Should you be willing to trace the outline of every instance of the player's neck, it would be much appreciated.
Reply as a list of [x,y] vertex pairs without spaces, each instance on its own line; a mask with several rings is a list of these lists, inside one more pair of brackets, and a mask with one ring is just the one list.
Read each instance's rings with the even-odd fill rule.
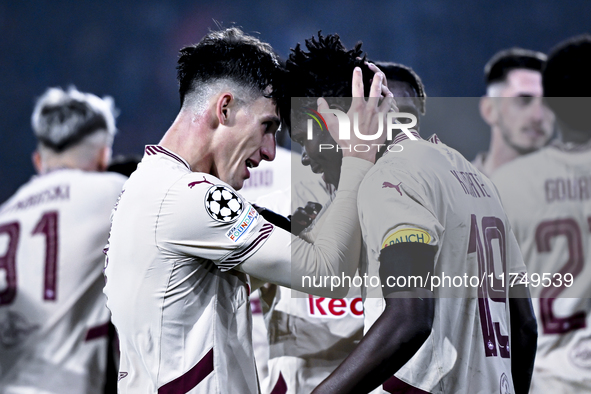
[[208,151],[209,145],[209,133],[203,120],[192,118],[188,112],[181,112],[177,117],[160,142],[159,145],[173,152],[185,160],[189,165],[192,171],[209,173],[211,168],[211,155]]
[[47,160],[43,162],[40,171],[37,171],[41,174],[47,174],[54,171],[66,169],[75,169],[83,171],[92,172],[99,172],[103,171],[97,163],[93,162],[85,162],[81,163],[71,159],[63,159],[58,160]]

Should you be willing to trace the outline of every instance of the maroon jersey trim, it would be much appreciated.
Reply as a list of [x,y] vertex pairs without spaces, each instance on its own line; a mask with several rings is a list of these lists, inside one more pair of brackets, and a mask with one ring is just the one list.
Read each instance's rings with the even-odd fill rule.
[[272,391],[271,390],[271,394],[286,394],[287,392],[287,386],[285,381],[281,373],[281,371],[278,378],[278,379]]
[[257,237],[246,249],[238,253],[232,255],[224,261],[227,263],[237,262],[241,260],[245,260],[247,255],[258,245],[262,242],[269,237],[270,234],[273,230],[274,226],[266,222],[261,228]]
[[158,154],[159,153],[166,155],[180,162],[181,163],[190,170],[190,168],[186,161],[181,158],[168,150],[166,148],[156,145],[147,145],[145,149],[145,154],[149,155],[149,156]]
[[436,134],[434,134],[427,140],[430,142],[435,144],[439,144],[441,141]]
[[89,341],[98,338],[105,336],[104,337],[108,336],[109,326],[109,322],[96,326],[88,329],[85,339],[85,341]]
[[389,393],[394,394],[429,394],[429,393],[413,386],[412,386],[405,382],[399,379],[394,375],[382,384],[383,389]]
[[[398,143],[407,139],[409,139],[409,137],[403,132],[401,132],[394,138],[393,143],[394,144],[398,144]],[[415,131],[411,129],[410,132],[410,133],[418,139],[420,140],[422,139],[420,135]]]
[[198,385],[203,380],[214,370],[213,357],[213,347],[196,365],[183,375],[168,383],[158,389],[158,394],[184,394],[188,392]]

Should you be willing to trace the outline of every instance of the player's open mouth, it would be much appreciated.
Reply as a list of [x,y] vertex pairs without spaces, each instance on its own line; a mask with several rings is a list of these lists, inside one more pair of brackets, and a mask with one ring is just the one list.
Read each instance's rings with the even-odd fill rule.
[[246,159],[246,168],[255,168],[259,166],[259,163],[256,161],[250,159]]

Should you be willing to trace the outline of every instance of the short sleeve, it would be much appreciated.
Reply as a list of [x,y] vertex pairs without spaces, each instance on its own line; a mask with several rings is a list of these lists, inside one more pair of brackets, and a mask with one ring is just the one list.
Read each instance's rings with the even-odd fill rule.
[[162,202],[157,219],[156,242],[161,250],[176,255],[184,255],[190,258],[200,258],[213,261],[223,271],[229,270],[253,255],[263,245],[274,230],[274,226],[263,219],[252,205],[231,187],[213,176],[200,173],[192,173],[183,177],[173,185]]
[[402,170],[382,169],[371,173],[364,179],[359,192],[358,205],[362,230],[368,248],[375,253],[388,246],[405,242],[418,242],[438,246],[443,232],[443,227],[438,220],[429,201],[429,197],[422,186],[412,175]]

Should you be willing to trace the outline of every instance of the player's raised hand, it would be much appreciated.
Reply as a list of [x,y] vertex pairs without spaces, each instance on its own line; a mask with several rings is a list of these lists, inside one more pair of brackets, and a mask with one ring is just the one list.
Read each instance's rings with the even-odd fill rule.
[[298,207],[294,213],[291,217],[291,232],[295,235],[299,235],[303,230],[309,226],[316,217],[322,208],[322,205],[316,202],[309,201],[305,207]]
[[[393,110],[397,111],[393,95],[388,89],[385,75],[373,63],[367,63],[368,67],[375,73],[370,90],[370,97],[365,101],[362,69],[358,67],[354,68],[352,84],[352,103],[347,115],[349,119],[350,131],[348,138],[340,138],[339,123],[336,116],[328,114],[325,118],[330,134],[342,149],[344,157],[349,156],[361,158],[375,163],[375,154],[386,139],[386,131],[385,127],[386,113]],[[324,98],[318,98],[318,111],[322,113],[330,108]],[[382,122],[382,131],[380,136],[376,135],[380,126]],[[358,133],[353,129],[357,126]]]

